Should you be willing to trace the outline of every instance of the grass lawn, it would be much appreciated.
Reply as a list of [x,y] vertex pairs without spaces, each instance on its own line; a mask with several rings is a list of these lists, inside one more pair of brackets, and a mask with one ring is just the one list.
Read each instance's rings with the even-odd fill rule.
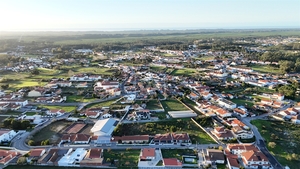
[[235,103],[239,106],[243,106],[252,107],[254,104],[254,102],[242,99],[231,99],[230,101],[234,102]]
[[181,111],[190,110],[187,108],[177,100],[175,99],[167,99],[169,100],[165,100],[161,101],[161,103],[165,110],[165,111],[169,112],[167,111]]
[[[288,166],[291,168],[298,168],[300,165],[299,157],[300,155],[300,134],[299,125],[291,124],[283,122],[279,122],[262,120],[254,120],[250,122],[255,125],[258,129],[261,134],[266,141],[267,146],[269,142],[276,142],[276,147],[272,148],[268,146],[269,151],[272,153],[283,166]],[[295,154],[295,158],[291,157],[294,156],[291,154]]]
[[150,69],[156,71],[162,71],[167,67],[165,66],[150,66]]
[[97,99],[95,98],[84,98],[84,96],[72,95],[71,96],[67,96],[67,100],[66,101],[67,103],[80,102],[91,102]]
[[171,74],[171,75],[176,76],[183,76],[181,75],[186,76],[190,76],[197,72],[195,69],[189,68],[185,68],[181,69],[175,69]]
[[117,70],[112,68],[110,69],[111,68],[90,67],[78,67],[74,69],[74,72],[79,73],[87,73],[94,74],[107,75],[111,75]]
[[157,101],[159,100],[148,100],[147,104],[146,109],[153,110],[158,109],[162,109],[161,104]]
[[252,65],[251,68],[256,71],[264,73],[280,74],[282,74],[282,73],[278,67],[267,65]]
[[59,109],[63,110],[67,112],[71,112],[71,111],[75,110],[76,107],[74,106],[54,106],[48,105],[44,105],[40,107],[51,109]]
[[121,150],[113,150],[107,149],[109,150],[104,150],[104,152],[103,153],[105,162],[108,162],[113,160],[117,160],[119,161],[115,163],[116,167],[124,167],[129,166],[137,166],[140,153],[140,150],[133,149]]
[[163,158],[176,158],[180,160],[182,160],[182,155],[198,155],[193,151],[195,150],[189,149],[161,149]]
[[99,103],[91,104],[88,105],[87,108],[94,108],[109,107],[110,106],[118,100],[119,99],[113,99],[115,100],[111,100]]
[[38,113],[35,112],[26,112],[26,115],[28,116],[32,116]]
[[33,139],[36,144],[36,145],[40,145],[40,142],[47,139],[50,139],[50,143],[55,143],[61,136],[56,134],[58,134],[60,132],[72,123],[73,122],[61,121],[58,121],[54,122],[42,129],[34,135],[32,139]]
[[208,60],[212,60],[216,57],[214,56],[199,56],[197,59],[205,61]]

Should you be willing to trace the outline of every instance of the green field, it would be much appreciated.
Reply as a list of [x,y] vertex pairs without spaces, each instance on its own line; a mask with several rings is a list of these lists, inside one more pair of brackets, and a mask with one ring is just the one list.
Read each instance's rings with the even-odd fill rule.
[[87,106],[85,107],[88,108],[94,108],[109,107],[110,106],[118,100],[119,99],[113,99],[115,100],[111,100],[99,103],[90,104]]
[[39,107],[50,109],[59,109],[63,110],[67,112],[70,112],[76,109],[76,107],[74,106],[56,106],[44,105]]
[[162,100],[161,103],[165,110],[165,111],[169,112],[167,111],[181,111],[190,110],[178,101],[179,100],[173,99],[169,99],[167,100]]
[[111,160],[115,160],[119,161],[114,164],[114,165],[119,168],[120,167],[128,167],[132,166],[135,167],[137,166],[140,153],[140,150],[133,149],[121,150],[113,150],[107,149],[109,150],[104,150],[103,154],[105,162],[107,163],[113,161]]
[[150,69],[156,71],[162,71],[167,68],[164,66],[150,66]]
[[[275,148],[268,147],[269,150],[283,166],[288,166],[292,169],[297,168],[300,166],[300,160],[299,162],[300,156],[300,134],[299,125],[291,124],[284,122],[280,122],[261,120],[254,120],[250,122],[255,125],[258,129],[262,136],[266,141],[267,146],[269,142],[275,142],[276,144]],[[292,157],[293,155],[294,153],[294,157]]]
[[196,152],[195,154],[195,151],[191,149],[161,149],[162,154],[163,158],[177,158],[178,160],[182,160],[182,155],[194,155],[198,156]]
[[251,107],[255,104],[254,103],[253,101],[249,101],[244,99],[231,99],[230,101],[234,102],[235,103],[239,106],[244,106]]
[[176,76],[190,76],[196,73],[197,71],[195,69],[189,68],[184,68],[182,69],[176,69],[173,71],[172,71],[171,75]]
[[67,100],[66,101],[67,103],[80,102],[91,102],[96,100],[96,98],[84,98],[84,96],[72,95],[71,96],[67,96]]
[[147,135],[163,134],[172,132],[181,133],[188,133],[193,144],[208,144],[215,143],[211,138],[190,119],[172,119],[174,120],[162,121],[154,123],[153,122],[149,123],[138,123],[122,124],[117,127],[113,134],[114,135],[120,136],[125,135],[138,135],[149,134]]
[[266,73],[278,74],[282,74],[282,73],[278,67],[267,65],[255,65],[251,66],[252,69],[259,72]]
[[147,103],[146,109],[153,110],[158,109],[162,109],[162,108],[158,100],[148,100]]

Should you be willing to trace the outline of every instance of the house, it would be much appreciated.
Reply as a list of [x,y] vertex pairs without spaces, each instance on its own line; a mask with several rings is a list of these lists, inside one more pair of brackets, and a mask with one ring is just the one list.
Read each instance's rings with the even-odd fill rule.
[[29,156],[27,157],[27,161],[30,162],[33,160],[37,160],[46,153],[46,149],[31,149],[29,152]]
[[58,163],[58,166],[73,166],[77,164],[78,166],[83,159],[87,153],[87,150],[83,148],[77,148],[77,150],[76,148],[74,152],[73,149],[69,149],[69,151],[65,154],[64,155],[57,163]]
[[167,168],[182,168],[182,163],[176,158],[163,158],[163,165]]
[[16,99],[18,100],[0,100],[0,104],[6,103],[19,105],[22,106],[26,106],[28,104],[28,100]]
[[79,133],[77,134],[64,134],[61,138],[61,142],[70,142],[76,144],[87,144],[89,143],[91,138],[90,135]]
[[111,136],[112,133],[115,127],[118,125],[119,121],[116,120],[112,118],[107,118],[109,119],[98,120],[91,129],[91,133],[95,134],[93,135],[102,136]]
[[130,144],[135,143],[133,144],[138,143],[148,143],[149,141],[149,137],[150,139],[149,135],[134,135],[130,136],[114,136],[111,138],[111,142],[124,143]]
[[10,142],[17,134],[17,132],[13,130],[7,129],[0,129],[0,143],[5,142]]
[[279,101],[283,101],[284,99],[284,95],[279,93],[275,93],[271,96],[274,100],[275,99]]
[[100,82],[97,82],[95,87],[102,87],[103,89],[114,88],[118,88],[119,86],[119,82],[115,81],[104,81]]
[[174,144],[178,144],[189,145],[191,144],[191,141],[189,136],[188,133],[176,134],[178,133],[172,133],[172,136]]
[[224,109],[220,108],[217,109],[212,111],[215,113],[219,116],[223,118],[227,117],[231,117],[233,115],[231,113]]
[[251,150],[246,152],[241,153],[241,156],[244,166],[248,168],[257,168],[268,169],[272,168],[272,167],[268,159],[262,152],[258,151],[255,151]]
[[250,139],[254,137],[254,135],[252,131],[245,130],[239,126],[233,126],[232,129],[232,131],[235,137],[241,139]]
[[215,127],[213,131],[211,133],[215,135],[218,140],[230,140],[234,138],[234,137],[233,133],[229,130],[228,130],[223,127]]
[[270,99],[262,98],[261,101],[262,104],[272,105],[273,101]]
[[42,96],[45,91],[43,90],[32,90],[28,92],[27,97],[38,97]]
[[221,98],[221,99],[218,100],[218,103],[219,105],[224,107],[228,109],[233,109],[237,107],[237,105],[231,101],[230,101],[226,99]]
[[0,164],[4,165],[5,166],[9,164],[9,162],[10,162],[14,159],[20,155],[20,153],[15,151],[1,150],[0,151]]
[[224,153],[220,150],[212,149],[207,149],[207,152],[205,156],[205,161],[210,164],[215,163],[220,164],[224,164],[225,162],[225,157]]
[[79,88],[87,88],[88,87],[88,83],[87,82],[83,82],[78,84],[74,87]]
[[240,108],[235,108],[233,111],[234,113],[240,115],[242,117],[247,117],[248,115],[248,113],[244,110]]
[[206,91],[204,92],[202,92],[200,93],[203,98],[203,99],[208,100],[213,96],[210,92]]
[[192,100],[197,100],[199,97],[196,93],[192,92],[189,94],[189,98]]
[[89,149],[84,159],[80,162],[80,166],[101,166],[103,162],[103,149],[97,148],[92,148],[90,149]]
[[58,109],[51,109],[47,111],[46,114],[50,116],[60,116],[64,114],[66,112],[64,110]]
[[155,154],[155,148],[145,148],[141,150],[140,159],[142,161],[149,161],[154,160],[156,155]]
[[231,154],[234,154],[239,156],[240,158],[241,153],[249,151],[259,151],[257,147],[255,145],[251,144],[228,144],[227,146],[227,150],[230,151]]
[[173,140],[171,134],[169,133],[165,133],[167,134],[156,134],[153,139],[153,141],[152,139],[153,144],[159,145],[168,144],[173,144]]
[[54,148],[56,149],[51,149],[47,151],[45,155],[44,155],[38,160],[38,164],[47,165],[52,165],[56,166],[58,165],[58,161],[66,154],[71,150],[69,149],[58,149]]

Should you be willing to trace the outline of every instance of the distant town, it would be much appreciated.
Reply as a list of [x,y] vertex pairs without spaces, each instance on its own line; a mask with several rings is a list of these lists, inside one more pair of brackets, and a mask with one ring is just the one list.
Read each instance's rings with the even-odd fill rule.
[[0,61],[0,144],[0,168],[28,167],[35,168],[46,166],[101,168],[129,168],[152,169],[169,168],[258,169],[297,169],[300,165],[300,129],[300,89],[299,85],[300,75],[300,36],[271,36],[220,38],[205,38],[180,42],[160,42],[145,45],[141,42],[126,46],[126,42],[122,43],[115,42],[101,46],[94,45],[66,44],[60,45],[46,41],[16,42],[5,41],[6,46],[1,46]]

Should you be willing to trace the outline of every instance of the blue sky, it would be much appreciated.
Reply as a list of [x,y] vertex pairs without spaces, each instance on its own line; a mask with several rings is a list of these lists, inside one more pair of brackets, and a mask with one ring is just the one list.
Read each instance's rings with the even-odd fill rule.
[[15,30],[114,30],[137,29],[190,29],[213,28],[300,28],[300,0],[0,0],[0,21],[1,23],[0,30],[8,31]]

